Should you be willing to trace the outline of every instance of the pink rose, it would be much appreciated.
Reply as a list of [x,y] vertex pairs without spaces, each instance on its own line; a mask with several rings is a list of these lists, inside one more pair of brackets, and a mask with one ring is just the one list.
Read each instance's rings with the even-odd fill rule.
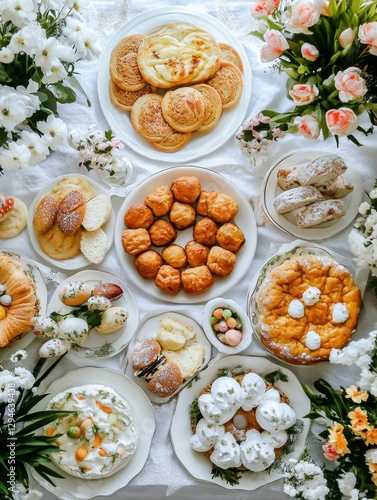
[[373,21],[375,22],[366,23],[360,26],[359,29],[358,36],[361,43],[366,44],[371,46],[369,52],[374,55],[377,55],[377,21]]
[[315,140],[318,139],[320,131],[319,125],[317,120],[314,116],[310,115],[303,115],[305,116],[295,118],[294,122],[298,127],[298,131],[306,138]]
[[336,451],[332,444],[328,443],[324,445],[323,444],[322,448],[324,451],[324,455],[326,459],[331,460],[337,460],[340,456]]
[[272,29],[268,29],[264,35],[264,39],[267,43],[266,45],[262,46],[260,54],[262,62],[269,62],[279,57],[283,52],[285,50],[289,48],[289,45],[287,41],[280,31]]
[[343,136],[352,134],[356,129],[358,125],[357,118],[354,112],[351,109],[343,107],[345,108],[333,109],[326,112],[326,123],[331,133]]
[[297,106],[301,106],[309,104],[315,100],[319,93],[318,89],[315,85],[301,84],[295,84],[289,92],[289,94]]
[[292,4],[292,8],[291,12],[287,11],[285,12],[284,17],[287,22],[286,27],[287,30],[293,33],[298,33],[311,34],[311,32],[307,29],[312,26],[318,22],[320,16],[319,12],[315,9],[313,0],[294,0]]
[[366,94],[367,90],[366,84],[364,79],[360,76],[361,70],[355,67],[350,67],[343,72],[339,71],[335,76],[335,86],[339,93],[339,97],[340,101],[344,102],[348,102],[353,99],[362,97]]
[[317,12],[321,15],[325,16],[329,16],[331,15],[329,9],[329,2],[326,0],[314,0],[314,7]]
[[280,0],[254,0],[253,2],[252,0],[251,11],[252,17],[256,19],[262,16],[264,16],[271,15],[278,7],[280,3]]
[[309,43],[304,43],[301,48],[301,53],[304,58],[310,61],[315,61],[319,56],[319,52],[317,48],[313,45]]
[[353,42],[354,38],[355,38],[355,34],[352,28],[346,28],[339,36],[339,43],[342,48],[344,48]]

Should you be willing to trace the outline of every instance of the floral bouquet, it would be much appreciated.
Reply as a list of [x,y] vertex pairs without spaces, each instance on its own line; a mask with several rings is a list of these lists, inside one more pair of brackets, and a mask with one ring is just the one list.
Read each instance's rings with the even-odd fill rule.
[[368,195],[369,202],[365,201],[360,205],[359,210],[360,215],[357,219],[349,235],[348,239],[351,251],[354,256],[356,264],[361,268],[370,270],[370,274],[367,285],[371,289],[377,294],[377,179],[373,188]]
[[35,165],[44,160],[50,153],[58,148],[67,135],[64,123],[58,117],[57,103],[73,103],[76,99],[75,89],[84,92],[75,76],[75,62],[84,59],[90,59],[99,53],[95,45],[95,32],[85,24],[88,17],[88,0],[75,1],[71,0],[2,0],[0,4],[0,174],[3,169],[12,170]]
[[[262,62],[268,63],[274,60],[276,68],[287,75],[287,96],[292,102],[293,108],[292,112],[282,113],[272,110],[264,110],[260,113],[269,119],[269,128],[286,131],[293,133],[298,133],[307,138],[317,140],[321,135],[324,140],[333,135],[338,146],[340,136],[345,136],[355,144],[362,145],[353,134],[358,131],[366,135],[373,133],[373,126],[377,124],[377,4],[375,0],[252,0],[251,15],[259,21],[258,30],[250,33],[265,42],[261,48],[260,55]],[[263,134],[260,138],[260,130],[248,121],[243,124],[237,136],[245,150],[245,143],[254,141],[255,148],[267,137]],[[359,123],[358,116],[366,112],[372,125],[365,130]]]
[[298,461],[293,460],[286,474],[284,490],[291,497],[315,500],[350,498],[354,500],[361,498],[369,499],[376,498],[377,492],[377,330],[370,332],[367,338],[352,342],[343,349],[333,349],[330,355],[330,363],[358,367],[361,371],[359,380],[345,388],[335,389],[326,381],[321,378],[313,384],[318,393],[314,393],[307,385],[303,387],[311,402],[311,412],[306,416],[314,421],[322,422],[325,418],[327,428],[319,434],[325,459],[333,464],[333,467],[321,467],[312,460],[308,451]]

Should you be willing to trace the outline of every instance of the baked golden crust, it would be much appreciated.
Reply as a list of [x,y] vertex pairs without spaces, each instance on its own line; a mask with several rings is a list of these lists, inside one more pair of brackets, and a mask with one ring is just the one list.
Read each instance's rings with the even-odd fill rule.
[[233,270],[236,263],[236,257],[234,253],[222,248],[218,246],[214,246],[210,249],[207,261],[207,265],[210,271],[214,274],[218,276],[228,276]]
[[55,223],[48,231],[42,234],[36,234],[40,247],[44,253],[53,259],[62,260],[75,257],[81,253],[80,244],[83,230],[80,228],[74,233],[68,234],[62,232]]
[[162,96],[158,94],[145,94],[138,99],[134,104],[131,111],[131,122],[136,132],[145,139],[150,142],[158,142],[165,139],[175,131],[171,127],[167,122],[163,116],[161,104],[162,100]]
[[170,295],[175,295],[179,292],[181,284],[181,274],[179,270],[168,264],[163,264],[160,268],[156,276],[155,285],[164,292]]
[[193,240],[191,240],[185,245],[185,249],[189,266],[192,267],[196,267],[206,265],[209,252],[209,247],[201,244]]
[[243,89],[243,77],[241,71],[233,64],[223,60],[219,69],[213,77],[209,79],[206,83],[214,88],[219,94],[221,98],[223,110],[231,109],[238,103],[241,97]]
[[[112,51],[110,58],[110,75],[112,80],[121,88],[125,90],[138,90],[144,87],[145,83],[140,72],[137,62],[137,54],[141,41],[146,38],[146,35],[140,34],[134,34],[129,36],[128,36],[119,41]],[[138,88],[130,88],[130,82],[128,81],[132,75],[131,67],[128,67],[130,63],[129,58],[130,54],[133,54],[133,57],[136,61],[136,72],[133,79],[137,73],[137,78],[140,79]]]
[[66,194],[59,205],[56,220],[57,225],[62,232],[66,234],[73,234],[80,228],[85,215],[86,207],[86,201],[82,193],[78,190],[74,190]]
[[118,108],[122,110],[127,112],[132,110],[132,107],[138,98],[146,94],[150,94],[155,93],[155,88],[147,83],[139,90],[127,90],[123,89],[116,84],[112,79],[110,79],[109,86],[109,94],[111,102]]
[[180,132],[173,129],[172,133],[163,139],[157,142],[152,142],[150,143],[154,148],[164,152],[171,153],[179,150],[183,148],[189,141],[191,137],[191,132]]
[[5,317],[0,320],[0,348],[4,348],[13,343],[24,333],[31,327],[31,318],[39,313],[39,302],[36,293],[35,285],[30,277],[19,263],[15,262],[0,251],[0,283],[6,287],[6,292],[12,299],[10,306],[4,306],[5,313]]
[[214,282],[213,276],[206,265],[202,265],[197,267],[185,269],[181,274],[182,285],[185,292],[193,295],[205,292],[206,291],[211,288]]
[[222,42],[218,44],[221,51],[221,60],[229,62],[233,64],[242,72],[243,72],[243,63],[240,55],[236,49],[232,46],[228,44]]
[[214,199],[208,202],[208,216],[214,219],[217,223],[223,224],[230,221],[234,218],[238,211],[238,204],[229,196],[223,193],[219,193]]
[[165,246],[171,243],[175,240],[177,236],[177,232],[172,223],[163,219],[157,219],[152,225],[149,230],[150,238],[153,245],[158,247]]
[[160,397],[167,397],[171,395],[180,387],[183,382],[181,371],[179,367],[176,363],[172,362],[166,362],[155,374],[147,384],[147,388]]
[[139,203],[130,206],[127,210],[124,216],[124,224],[127,228],[132,229],[142,228],[147,229],[151,226],[154,221],[154,216],[151,208],[144,204]]
[[173,193],[170,187],[171,186],[163,185],[158,187],[148,194],[145,198],[144,203],[149,207],[150,207],[156,217],[160,217],[166,215],[169,211],[174,201]]
[[191,226],[195,223],[196,217],[196,213],[194,207],[188,203],[184,203],[175,201],[172,206],[169,215],[169,219],[177,229],[182,230],[187,228]]
[[208,204],[215,199],[218,194],[218,192],[211,190],[202,190],[198,199],[196,206],[196,210],[197,214],[204,216],[208,216]]
[[[349,271],[330,257],[306,254],[286,259],[283,263],[272,269],[263,282],[256,296],[256,304],[259,312],[258,327],[261,340],[266,347],[277,356],[293,364],[310,364],[320,361],[328,360],[332,348],[343,348],[350,339],[357,325],[361,301],[361,292]],[[304,293],[310,287],[314,287],[319,290],[319,301],[311,305],[306,305]],[[348,318],[340,322],[334,320],[333,312],[335,304],[340,304],[347,309]],[[303,307],[303,317],[292,317],[292,311],[288,312],[288,308],[293,300],[299,301]],[[314,349],[309,347],[308,332],[315,332],[320,338],[319,348]]]
[[153,249],[149,249],[139,254],[135,258],[134,263],[135,267],[142,278],[147,279],[153,279],[157,276],[158,271],[163,264],[163,260],[159,253]]
[[219,94],[215,88],[210,86],[206,84],[198,84],[191,87],[200,92],[202,99],[204,107],[204,119],[201,125],[197,130],[199,132],[207,132],[213,129],[216,125],[221,117],[223,108],[221,98]]
[[218,226],[215,221],[208,217],[204,217],[196,223],[193,229],[193,237],[195,241],[204,245],[214,245],[216,242],[216,235],[218,230]]
[[56,183],[48,194],[54,198],[59,205],[63,198],[70,192],[74,190],[80,191],[84,197],[86,201],[94,197],[96,193],[90,183],[83,177],[72,176],[68,176],[61,179]]
[[216,234],[216,240],[217,244],[223,248],[228,250],[232,252],[237,252],[245,241],[245,237],[243,231],[234,223],[229,222],[222,225],[218,230]]
[[219,67],[221,52],[214,37],[209,33],[191,23],[185,22],[177,22],[168,25],[142,42],[138,51],[138,65],[145,80],[155,86],[161,88],[169,88],[187,83],[199,83],[203,82],[215,74]]
[[175,244],[171,244],[163,249],[162,253],[162,257],[167,264],[177,269],[185,267],[187,264],[187,258],[185,250],[179,245]]
[[163,97],[161,105],[164,118],[174,130],[181,132],[191,132],[198,129],[202,124],[205,118],[204,109],[204,102],[202,98],[202,94],[197,90],[191,87],[180,87],[178,89],[166,92]]
[[34,228],[37,233],[42,234],[46,232],[51,228],[55,221],[58,211],[58,206],[56,200],[50,196],[46,195],[41,199],[36,208],[35,213],[33,219],[33,224]]
[[175,199],[182,202],[191,204],[195,202],[199,196],[201,191],[201,184],[199,179],[195,176],[182,176],[177,178],[172,182],[171,187]]
[[132,255],[136,255],[147,250],[151,247],[151,239],[147,230],[143,228],[136,229],[127,229],[122,232],[122,245],[126,253]]

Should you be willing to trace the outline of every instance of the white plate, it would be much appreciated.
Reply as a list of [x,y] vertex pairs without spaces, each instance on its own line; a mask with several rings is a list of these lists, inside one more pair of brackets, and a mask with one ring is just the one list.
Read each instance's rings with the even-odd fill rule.
[[293,451],[283,456],[282,462],[287,463],[290,458],[298,458],[305,446],[306,437],[311,421],[302,418],[310,411],[310,402],[294,374],[285,368],[274,364],[262,357],[242,356],[225,356],[211,365],[211,366],[201,373],[201,377],[183,390],[179,395],[176,408],[171,427],[171,438],[176,455],[181,462],[194,477],[200,480],[213,483],[229,489],[253,490],[278,479],[284,477],[283,467],[274,467],[269,471],[263,471],[258,473],[250,472],[243,473],[238,485],[231,485],[219,478],[213,478],[211,473],[212,463],[202,453],[196,452],[191,448],[190,439],[192,435],[189,412],[189,405],[200,396],[205,387],[217,377],[218,370],[224,368],[233,369],[237,367],[241,367],[263,375],[279,370],[289,378],[287,382],[278,381],[275,385],[288,396],[290,403],[298,418],[303,421],[303,429],[295,441]]
[[281,230],[299,238],[307,240],[318,240],[330,237],[336,234],[348,226],[357,215],[363,192],[363,188],[361,180],[358,174],[354,169],[350,168],[346,170],[345,174],[354,186],[354,190],[342,199],[346,210],[346,215],[337,219],[309,228],[301,228],[296,225],[293,213],[279,215],[273,206],[273,202],[277,195],[283,191],[279,186],[277,182],[277,173],[279,169],[283,168],[288,170],[294,166],[305,163],[324,154],[329,154],[325,151],[311,150],[303,150],[294,153],[290,153],[277,160],[267,173],[263,181],[261,189],[261,204],[268,218]]
[[162,398],[147,389],[145,380],[134,376],[134,371],[129,360],[130,355],[135,345],[141,340],[149,338],[155,338],[161,321],[164,317],[169,316],[174,318],[190,326],[196,333],[196,338],[190,341],[187,341],[185,345],[191,345],[197,343],[204,345],[204,357],[203,362],[198,371],[202,370],[209,362],[212,354],[211,349],[211,345],[208,341],[201,327],[191,315],[189,311],[182,310],[174,312],[168,310],[150,313],[145,315],[141,323],[136,336],[131,341],[127,354],[127,364],[125,374],[143,389],[149,399],[156,403],[163,403],[167,402],[171,399],[186,385],[196,376],[186,379],[176,392],[167,398]]
[[[119,210],[115,225],[115,249],[123,269],[136,285],[146,293],[160,300],[183,304],[207,301],[211,298],[221,296],[228,290],[237,285],[249,268],[253,259],[257,242],[257,228],[254,213],[251,206],[234,184],[220,174],[205,168],[189,166],[183,166],[164,170],[145,179],[127,196]],[[134,257],[124,251],[121,240],[121,234],[126,229],[124,225],[124,214],[131,205],[138,203],[143,203],[145,196],[158,187],[165,184],[170,185],[173,180],[183,175],[190,175],[197,176],[201,182],[203,189],[214,190],[228,195],[236,201],[239,207],[238,212],[234,219],[236,224],[241,228],[245,236],[245,242],[237,253],[237,260],[234,270],[229,276],[222,278],[215,276],[215,283],[207,292],[190,296],[181,290],[177,295],[171,296],[163,292],[155,286],[154,280],[142,279],[134,265]],[[184,247],[187,242],[193,239],[192,227],[179,232],[175,243]]]
[[107,334],[99,334],[94,328],[90,332],[88,338],[85,342],[69,351],[68,356],[72,354],[81,358],[108,357],[114,356],[127,347],[139,323],[139,313],[136,301],[131,291],[125,282],[116,276],[110,273],[94,270],[83,270],[71,276],[58,285],[48,305],[48,315],[55,311],[64,314],[74,309],[63,304],[59,298],[60,293],[67,282],[74,281],[81,281],[87,283],[90,288],[99,283],[114,283],[120,286],[123,290],[123,296],[112,302],[112,306],[118,306],[123,307],[128,310],[129,315],[125,324],[122,328],[114,332]]
[[[197,12],[172,5],[168,7],[154,9],[152,4],[152,9],[135,17],[122,26],[109,41],[102,54],[99,65],[97,82],[99,101],[104,115],[115,134],[122,139],[131,148],[138,153],[151,159],[167,162],[185,162],[207,154],[218,148],[234,135],[243,121],[246,114],[251,94],[251,69],[243,46],[225,25],[212,16],[202,12]],[[166,25],[178,21],[185,21],[190,22],[207,31],[215,37],[216,41],[226,43],[234,47],[240,55],[244,68],[244,86],[242,95],[240,100],[234,108],[225,111],[214,129],[208,133],[194,133],[185,147],[174,153],[166,153],[158,151],[136,133],[132,126],[130,119],[130,113],[123,112],[114,106],[110,99],[108,90],[109,84],[109,64],[111,53],[116,44],[125,36],[142,33],[149,35],[157,31]]]
[[122,374],[108,369],[88,367],[70,371],[58,378],[52,381],[44,392],[50,395],[46,400],[42,400],[35,408],[39,411],[44,410],[48,401],[61,392],[67,389],[87,384],[100,384],[110,387],[126,400],[129,405],[138,433],[139,438],[136,450],[130,462],[117,472],[110,476],[102,479],[90,480],[75,477],[68,474],[51,462],[48,466],[65,477],[62,479],[53,478],[56,488],[40,476],[32,469],[31,471],[35,479],[47,490],[61,499],[66,500],[90,499],[100,495],[110,495],[123,488],[141,471],[148,457],[156,425],[154,410],[148,399],[139,387]]
[[322,363],[327,363],[327,361],[323,361],[307,365],[300,365],[291,363],[283,358],[278,357],[264,345],[260,337],[258,326],[259,313],[256,304],[256,295],[267,275],[276,267],[281,264],[287,259],[297,255],[305,254],[318,255],[323,255],[334,259],[341,264],[347,267],[347,263],[342,261],[340,256],[321,246],[320,245],[316,246],[295,245],[295,241],[291,243],[290,250],[278,252],[265,263],[255,275],[249,287],[246,300],[246,311],[249,317],[254,334],[254,336],[263,348],[267,350],[275,359],[292,366],[299,367],[314,367]]
[[[25,270],[29,275],[35,284],[36,288],[36,294],[40,304],[39,314],[45,314],[47,305],[47,299],[48,295],[46,286],[44,280],[36,262],[19,253],[5,250],[1,250],[1,252],[9,257],[16,262],[20,263]],[[32,331],[28,330],[22,337],[13,344],[0,350],[2,358],[7,357],[18,350],[27,348],[36,337]]]
[[[55,178],[50,181],[37,195],[29,207],[27,228],[33,249],[42,257],[51,264],[59,268],[69,270],[77,270],[91,264],[84,256],[81,252],[75,257],[68,259],[58,260],[50,257],[42,251],[35,233],[33,225],[33,219],[36,207],[44,195],[48,194],[58,181],[67,177],[80,177],[85,179],[92,187],[96,195],[99,194],[108,194],[106,190],[87,176],[76,174],[69,174]],[[114,233],[113,233],[115,218],[114,210],[112,210],[110,218],[102,228],[107,235],[108,245],[108,249],[111,247],[113,240]]]

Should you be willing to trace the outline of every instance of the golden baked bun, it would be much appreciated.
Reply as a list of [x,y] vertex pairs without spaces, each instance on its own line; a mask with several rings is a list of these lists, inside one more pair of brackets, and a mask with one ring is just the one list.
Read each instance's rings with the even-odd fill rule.
[[179,245],[175,244],[171,244],[163,249],[162,253],[162,257],[165,262],[169,265],[177,269],[185,267],[187,264],[187,258],[185,250]]
[[237,252],[245,241],[245,237],[243,231],[234,223],[229,222],[220,226],[216,234],[216,240],[217,244],[223,248],[232,252]]
[[165,246],[171,243],[175,240],[177,236],[177,232],[172,223],[163,219],[157,219],[152,225],[149,230],[149,234],[151,241],[153,245],[158,247]]
[[278,357],[293,364],[306,365],[328,360],[332,348],[342,349],[348,342],[357,326],[361,302],[361,292],[349,271],[330,256],[304,254],[288,258],[270,271],[264,280],[256,296],[256,304],[259,312],[258,329],[262,343]]
[[198,215],[207,216],[208,216],[208,204],[215,199],[218,194],[218,192],[211,190],[202,190],[198,199],[196,206],[196,211]]
[[204,119],[201,125],[197,130],[199,132],[207,132],[213,129],[216,125],[221,117],[223,108],[222,105],[222,101],[220,96],[216,89],[206,84],[198,84],[191,87],[200,92],[204,106]]
[[214,199],[209,202],[208,207],[208,216],[213,219],[217,222],[221,224],[229,222],[234,218],[238,211],[238,206],[237,202],[227,195],[220,192]]
[[214,282],[213,276],[206,265],[185,269],[181,274],[182,285],[185,292],[189,294],[196,295],[204,292],[211,288]]
[[185,250],[187,257],[188,263],[190,267],[195,267],[202,266],[206,265],[209,252],[209,247],[201,244],[191,239],[185,246]]
[[213,77],[209,79],[206,83],[215,89],[221,97],[223,110],[232,109],[240,100],[243,89],[243,77],[241,71],[233,64],[224,60],[221,64],[220,68]]
[[0,321],[0,348],[6,347],[13,343],[24,333],[29,330],[32,324],[32,318],[39,313],[39,301],[36,295],[36,291],[34,283],[22,266],[1,252],[0,253],[0,283],[6,287],[6,294],[10,296],[12,300],[10,306],[3,306],[5,316]]
[[178,89],[166,92],[162,99],[161,105],[164,118],[174,130],[181,132],[191,132],[198,129],[202,124],[205,118],[204,109],[204,102],[202,98],[202,94],[197,90],[191,87],[180,87]]
[[5,218],[0,222],[0,239],[7,239],[12,238],[16,236],[25,228],[27,224],[28,214],[28,209],[24,202],[20,199],[16,197],[13,197],[13,205],[11,209],[7,214]]
[[214,245],[216,242],[216,236],[218,229],[217,223],[208,217],[204,217],[196,223],[193,229],[193,237],[195,241],[204,245]]
[[176,229],[181,230],[185,229],[191,226],[195,223],[196,217],[196,213],[194,207],[188,203],[184,203],[176,201],[172,206],[169,215],[169,219],[172,223]]
[[[141,41],[146,38],[146,35],[140,34],[134,34],[129,36],[122,38],[114,48],[112,51],[110,58],[110,75],[112,80],[121,88],[125,90],[138,90],[144,87],[145,83],[140,73],[137,62],[137,54]],[[134,54],[132,58],[136,60],[136,67],[135,62],[131,63],[130,58],[130,54]],[[139,85],[135,86],[135,75]],[[130,88],[130,81],[134,83],[133,88]],[[134,74],[130,65],[134,68],[135,73]]]
[[149,390],[158,396],[163,398],[170,396],[180,387],[183,382],[183,378],[179,367],[176,363],[172,362],[166,362],[157,371],[146,385]]
[[157,276],[158,271],[163,264],[163,259],[159,253],[153,249],[149,249],[139,254],[135,258],[134,263],[135,267],[142,278],[147,279],[153,279]]
[[151,247],[151,240],[149,234],[147,230],[143,228],[139,228],[137,229],[127,229],[122,232],[122,245],[125,252],[131,255],[136,255],[147,250]]
[[116,84],[112,79],[110,79],[109,86],[109,94],[111,102],[118,108],[123,111],[128,112],[132,110],[132,107],[138,98],[146,94],[150,94],[155,92],[155,88],[148,83],[144,85],[141,89],[137,90],[127,90],[123,89]]
[[46,232],[51,228],[55,221],[56,217],[58,213],[58,205],[55,199],[48,195],[46,195],[41,199],[36,208],[35,213],[33,219],[33,226],[36,232],[40,234],[44,234]]
[[63,233],[55,223],[48,231],[43,234],[36,234],[41,250],[47,255],[53,259],[59,260],[63,260],[75,257],[80,254],[80,246],[82,234],[82,228],[79,228],[76,232],[71,234]]
[[130,355],[130,360],[132,368],[137,371],[142,369],[149,365],[155,361],[159,355],[161,351],[161,347],[158,341],[152,338],[147,338],[149,339],[144,339],[138,342],[133,349]]
[[174,201],[174,198],[172,190],[170,187],[171,186],[163,185],[156,188],[145,197],[144,203],[149,207],[150,207],[156,217],[160,217],[166,215],[169,211]]
[[66,234],[74,234],[80,227],[84,219],[86,208],[86,201],[81,192],[77,190],[74,190],[66,194],[59,205],[56,220],[57,225],[62,232]]
[[175,131],[172,128],[165,119],[163,114],[161,105],[162,101],[162,96],[158,94],[146,94],[139,98],[134,104],[131,111],[131,123],[136,132],[142,137],[151,143],[161,141],[165,139]]
[[236,262],[236,257],[234,253],[222,248],[218,246],[214,246],[210,249],[207,261],[207,265],[211,273],[221,277],[228,276],[232,272],[235,266]]
[[54,198],[59,205],[63,198],[70,192],[74,190],[78,190],[84,197],[86,201],[94,197],[96,194],[92,186],[84,177],[72,176],[68,176],[61,179],[56,183],[48,194]]
[[199,179],[195,176],[182,176],[173,180],[171,187],[175,199],[181,202],[192,204],[196,201],[200,194],[201,190],[201,184]]
[[235,65],[241,72],[242,74],[243,70],[243,64],[242,59],[240,55],[236,49],[232,46],[228,44],[221,42],[220,41],[219,46],[219,47],[221,51],[221,60],[229,62]]
[[152,210],[146,205],[141,203],[137,203],[130,206],[127,210],[124,216],[124,224],[127,228],[132,229],[142,228],[147,229],[151,226],[154,221],[154,216]]
[[161,290],[166,293],[170,295],[175,295],[179,292],[181,284],[181,274],[179,270],[167,264],[163,264],[159,269],[155,279],[155,285]]
[[214,37],[209,33],[189,22],[177,22],[170,24],[141,42],[138,52],[138,62],[139,68],[145,80],[156,87],[163,88],[169,88],[187,83],[202,83],[216,73],[220,65],[221,52]]

